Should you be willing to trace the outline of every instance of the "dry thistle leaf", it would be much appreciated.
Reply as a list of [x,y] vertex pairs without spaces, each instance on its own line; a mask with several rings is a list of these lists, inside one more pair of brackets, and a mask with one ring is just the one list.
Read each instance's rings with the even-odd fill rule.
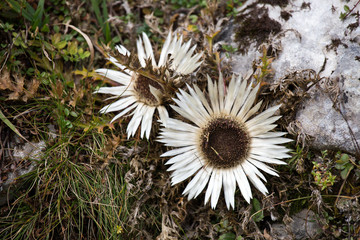
[[24,92],[25,94],[22,98],[23,101],[27,102],[27,100],[34,97],[40,85],[40,81],[38,79],[34,78],[31,81],[26,84],[27,87]]
[[10,78],[10,72],[5,68],[0,74],[0,90],[4,90],[8,89],[12,90],[13,85],[12,84]]
[[25,77],[21,76],[17,74],[14,74],[15,82],[15,84],[13,84],[13,90],[12,88],[13,93],[9,94],[8,99],[9,100],[18,100],[20,96],[24,89],[24,83]]
[[[6,67],[0,74],[0,90],[7,90],[11,92],[6,95],[8,96],[7,100],[22,100],[26,102],[29,98],[32,98],[35,94],[40,84],[40,81],[34,78],[30,81],[25,81],[25,76],[23,76],[17,73],[11,73]],[[26,89],[25,90],[24,85],[26,85]]]
[[84,97],[84,90],[85,89],[81,88],[78,89],[75,84],[73,88],[73,95],[70,99],[69,104],[70,105],[74,107],[76,107],[76,103]]

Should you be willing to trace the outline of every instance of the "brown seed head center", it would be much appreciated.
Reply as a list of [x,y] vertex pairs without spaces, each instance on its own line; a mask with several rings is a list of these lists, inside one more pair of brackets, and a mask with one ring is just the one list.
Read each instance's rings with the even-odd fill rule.
[[233,120],[225,118],[217,118],[212,120],[207,127],[203,129],[201,140],[201,147],[202,151],[205,156],[207,163],[214,167],[219,168],[230,168],[242,163],[248,156],[250,147],[250,138],[248,133],[244,126]]
[[162,90],[161,85],[157,82],[147,77],[140,74],[136,74],[134,79],[133,77],[134,82],[135,80],[134,88],[136,93],[139,98],[139,100],[149,105],[159,106],[158,105],[162,103],[151,93],[150,89],[150,85],[156,89]]

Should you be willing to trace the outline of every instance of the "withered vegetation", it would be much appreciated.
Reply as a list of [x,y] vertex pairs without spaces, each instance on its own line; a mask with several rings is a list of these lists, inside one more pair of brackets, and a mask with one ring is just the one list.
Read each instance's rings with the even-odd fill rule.
[[[281,79],[275,79],[271,65],[282,49],[270,39],[283,32],[280,24],[270,19],[262,4],[286,6],[289,1],[258,1],[259,6],[256,11],[245,11],[238,13],[236,8],[246,1],[113,1],[55,0],[43,1],[7,0],[0,3],[0,183],[1,197],[6,197],[0,208],[0,239],[243,239],[275,239],[273,223],[283,223],[289,237],[294,237],[290,230],[293,215],[304,209],[314,212],[320,231],[316,238],[321,239],[360,237],[359,201],[360,151],[355,156],[332,149],[321,151],[310,147],[311,138],[303,133],[301,126],[295,119],[296,113],[309,96],[311,89],[317,88],[332,99],[335,109],[341,113],[341,105],[346,100],[335,79],[320,78],[320,73],[310,69],[296,71]],[[165,165],[166,159],[158,157],[168,149],[155,141],[159,126],[155,120],[150,141],[140,139],[139,134],[129,140],[126,136],[127,116],[111,124],[112,114],[102,115],[98,113],[106,100],[104,96],[91,94],[101,86],[115,86],[114,82],[95,74],[94,69],[106,67],[117,69],[106,60],[109,55],[114,56],[130,69],[159,83],[167,95],[165,102],[170,105],[178,87],[186,90],[186,86],[177,81],[165,81],[165,69],[141,68],[136,55],[136,39],[141,32],[145,32],[155,47],[156,59],[169,31],[176,31],[197,46],[197,51],[204,51],[203,63],[198,72],[183,79],[188,84],[194,82],[205,91],[207,75],[217,81],[220,69],[224,76],[225,85],[229,82],[232,72],[225,53],[213,49],[216,37],[233,16],[241,23],[235,35],[240,48],[231,53],[245,54],[249,45],[255,42],[263,56],[254,63],[252,75],[246,77],[262,85],[257,98],[264,101],[261,111],[274,104],[282,104],[278,114],[283,116],[278,122],[277,130],[290,132],[287,137],[295,140],[287,146],[294,151],[286,166],[277,167],[280,177],[267,176],[270,195],[264,196],[253,188],[253,200],[250,205],[236,191],[235,210],[227,210],[222,194],[215,210],[204,204],[204,194],[189,202],[182,194],[186,183],[171,186],[170,175]],[[22,149],[26,144],[33,145],[43,141],[46,146],[41,154],[14,156],[15,149]],[[131,58],[123,58],[112,49],[118,44],[122,44],[133,53]],[[20,170],[30,171],[20,177],[10,175]],[[170,116],[176,113],[169,107]]]

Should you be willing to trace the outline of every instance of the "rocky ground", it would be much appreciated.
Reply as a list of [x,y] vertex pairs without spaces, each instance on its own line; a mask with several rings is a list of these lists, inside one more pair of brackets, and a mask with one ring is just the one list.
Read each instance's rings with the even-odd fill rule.
[[[4,239],[238,239],[355,239],[360,237],[359,197],[360,189],[360,105],[360,57],[359,0],[310,0],[184,1],[66,1],[59,0],[41,1],[6,1],[0,3],[0,162],[0,236]],[[205,83],[206,73],[215,79],[220,68],[226,77],[234,73],[252,76],[261,82],[260,98],[266,106],[282,104],[277,130],[286,131],[293,142],[286,146],[292,150],[286,166],[274,166],[281,177],[267,176],[268,197],[254,190],[254,198],[250,205],[236,192],[235,210],[227,210],[222,194],[215,210],[204,204],[204,196],[189,201],[181,195],[186,184],[171,186],[170,174],[164,165],[165,160],[159,157],[166,149],[157,142],[139,139],[139,134],[128,140],[126,136],[127,117],[110,125],[111,116],[98,114],[100,108],[104,106],[105,97],[91,94],[95,89],[111,82],[104,82],[95,75],[93,70],[107,65],[106,57],[120,43],[133,52],[136,48],[135,40],[141,32],[146,32],[156,49],[160,49],[169,30],[183,34],[185,39],[197,45],[197,51],[204,51],[204,65],[190,79],[201,86]],[[153,136],[159,126],[154,124]]]

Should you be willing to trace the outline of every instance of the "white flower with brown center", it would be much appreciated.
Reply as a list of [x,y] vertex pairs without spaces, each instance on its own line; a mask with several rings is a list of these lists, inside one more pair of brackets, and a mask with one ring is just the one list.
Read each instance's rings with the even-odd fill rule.
[[161,129],[158,141],[175,148],[163,154],[162,157],[171,157],[166,164],[172,164],[167,170],[172,171],[172,186],[192,177],[182,194],[188,195],[188,199],[196,198],[207,185],[205,196],[205,205],[211,197],[211,207],[216,208],[222,187],[223,189],[227,208],[234,207],[235,202],[234,197],[237,184],[245,200],[249,203],[252,197],[252,193],[249,181],[263,194],[267,194],[268,190],[262,181],[267,181],[259,169],[271,175],[278,176],[275,170],[266,164],[287,164],[279,159],[289,158],[288,149],[280,145],[292,140],[282,137],[287,132],[271,132],[276,126],[275,122],[282,116],[272,116],[279,109],[280,105],[272,107],[263,112],[255,115],[261,107],[262,101],[253,106],[259,89],[259,84],[254,88],[245,81],[240,78],[233,76],[225,93],[223,80],[221,75],[218,84],[214,83],[208,76],[208,93],[207,97],[195,84],[194,88],[188,87],[190,94],[181,90],[177,95],[178,99],[173,99],[178,106],[171,106],[174,110],[193,124],[186,123],[177,119],[169,118],[165,127]]
[[[104,113],[122,111],[113,118],[111,122],[129,113],[133,115],[127,127],[127,132],[128,138],[134,136],[141,123],[141,131],[140,138],[144,137],[149,138],[152,126],[152,122],[155,109],[157,109],[161,121],[165,123],[168,117],[168,113],[163,104],[164,91],[162,86],[156,81],[137,72],[128,69],[117,61],[113,56],[108,59],[123,71],[119,71],[107,69],[97,69],[96,73],[106,77],[120,84],[120,86],[112,87],[101,87],[94,93],[101,93],[115,95],[110,98],[116,98],[116,101],[102,108],[99,112]],[[156,62],[150,41],[146,34],[142,32],[142,36],[137,41],[137,50],[139,62],[142,68],[148,67],[147,62],[151,64],[154,71],[167,66],[178,75],[186,75],[192,73],[199,67],[201,63],[200,59],[202,55],[201,53],[193,55],[196,45],[190,49],[190,41],[186,43],[182,44],[182,35],[178,40],[175,36],[174,40],[170,32],[163,46],[158,63]],[[116,47],[121,55],[130,57],[130,53],[124,46],[120,45]]]

